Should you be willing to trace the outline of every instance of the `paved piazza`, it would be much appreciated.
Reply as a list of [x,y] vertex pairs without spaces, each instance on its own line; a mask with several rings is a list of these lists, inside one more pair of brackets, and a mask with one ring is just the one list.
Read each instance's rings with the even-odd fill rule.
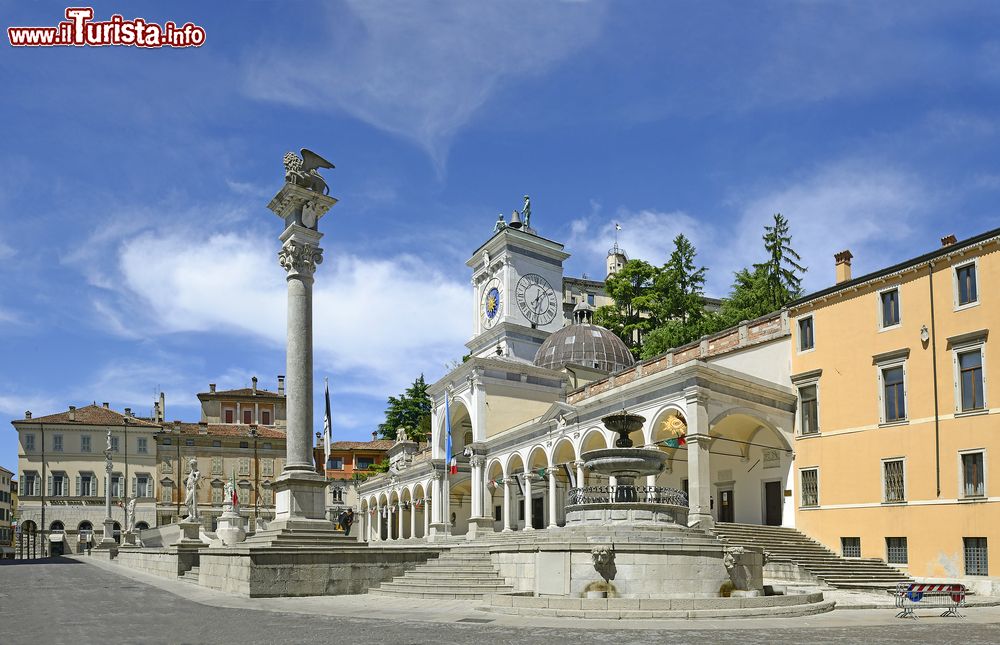
[[1000,607],[971,608],[962,620],[934,618],[931,611],[917,621],[894,620],[892,610],[841,610],[818,616],[788,620],[662,621],[626,626],[620,622],[530,618],[490,615],[475,610],[473,603],[399,600],[364,596],[268,599],[237,598],[181,582],[165,580],[122,569],[107,562],[88,563],[66,557],[45,561],[4,561],[0,566],[0,608],[5,616],[18,618],[5,623],[1,641],[6,645],[26,643],[192,643],[247,645],[257,643],[503,643],[609,643],[644,643],[901,643],[1000,643]]

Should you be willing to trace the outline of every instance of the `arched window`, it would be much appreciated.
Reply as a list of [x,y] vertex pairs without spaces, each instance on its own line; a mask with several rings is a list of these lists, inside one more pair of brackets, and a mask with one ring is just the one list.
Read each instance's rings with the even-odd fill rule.
[[121,524],[116,521],[113,526],[113,537],[115,541],[120,544],[121,540]]
[[50,532],[65,532],[65,528],[63,522],[57,520],[50,523]]
[[149,526],[147,522],[141,521],[137,522],[135,526],[136,530],[145,530],[149,528]]

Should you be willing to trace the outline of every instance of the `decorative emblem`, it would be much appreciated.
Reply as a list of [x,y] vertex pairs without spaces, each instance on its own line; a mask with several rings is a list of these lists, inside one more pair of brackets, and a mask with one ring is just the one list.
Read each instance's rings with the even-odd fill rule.
[[490,328],[500,319],[501,303],[500,281],[494,277],[484,286],[482,307],[483,315],[483,323],[486,328]]

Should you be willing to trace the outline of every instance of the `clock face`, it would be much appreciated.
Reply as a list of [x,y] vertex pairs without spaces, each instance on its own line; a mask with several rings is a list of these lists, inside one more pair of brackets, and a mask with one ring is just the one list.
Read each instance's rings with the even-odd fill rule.
[[496,279],[491,279],[485,286],[483,290],[482,305],[482,311],[483,323],[486,328],[491,328],[500,318],[501,299],[500,282]]
[[517,283],[515,296],[520,310],[528,320],[536,325],[544,325],[550,323],[555,318],[557,311],[557,302],[556,295],[550,284],[542,277],[536,274],[525,274]]

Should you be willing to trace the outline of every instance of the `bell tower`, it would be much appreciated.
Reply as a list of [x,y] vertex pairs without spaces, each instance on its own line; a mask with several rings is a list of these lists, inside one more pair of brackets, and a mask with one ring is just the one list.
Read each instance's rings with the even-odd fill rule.
[[473,253],[467,264],[472,270],[473,304],[473,337],[466,345],[473,356],[486,357],[500,355],[531,362],[540,346],[549,335],[563,326],[563,261],[570,256],[563,251],[562,244],[540,237],[516,218],[507,226],[499,219],[494,235]]

